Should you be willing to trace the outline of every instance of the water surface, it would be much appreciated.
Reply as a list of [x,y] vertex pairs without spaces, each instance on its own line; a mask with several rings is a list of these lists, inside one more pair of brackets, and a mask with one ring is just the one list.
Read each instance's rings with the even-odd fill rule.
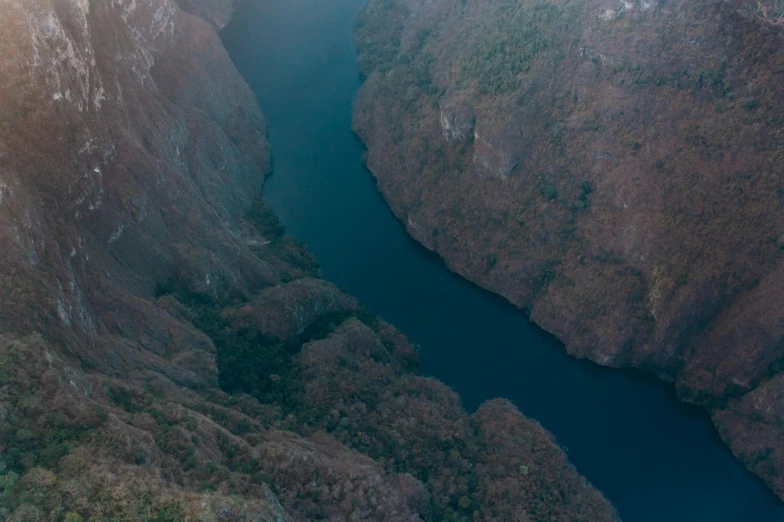
[[762,483],[738,464],[720,441],[705,412],[678,402],[671,386],[635,371],[611,370],[567,357],[560,342],[531,323],[525,316],[503,300],[480,289],[448,271],[440,260],[410,239],[380,197],[371,174],[359,162],[363,148],[350,130],[351,104],[359,85],[352,36],[352,21],[365,0],[247,0],[252,5],[241,9],[222,34],[231,56],[257,96],[268,123],[275,173],[264,188],[266,197],[293,236],[307,243],[319,260],[325,277],[347,290],[421,346],[422,372],[439,378],[457,390],[469,412],[488,399],[501,396],[511,399],[525,414],[538,420],[557,437],[578,469],[614,503],[625,522],[784,522],[784,506]]

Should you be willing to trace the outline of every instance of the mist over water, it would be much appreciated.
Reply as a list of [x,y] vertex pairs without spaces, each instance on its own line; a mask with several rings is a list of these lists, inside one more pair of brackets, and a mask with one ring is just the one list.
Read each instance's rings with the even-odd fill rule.
[[534,325],[513,306],[449,272],[440,259],[410,239],[378,193],[372,175],[361,165],[362,146],[350,130],[352,103],[359,85],[351,22],[366,0],[249,0],[222,34],[232,58],[255,93],[268,122],[275,172],[265,186],[265,197],[285,223],[290,234],[308,245],[321,264],[323,275],[363,301],[368,308],[395,325],[421,347],[422,373],[437,377],[457,390],[469,412],[486,400],[500,396],[509,398],[524,414],[535,419],[554,434],[580,472],[606,494],[625,522],[784,522],[784,506],[762,483],[735,461],[717,435],[706,412],[677,402],[672,386],[636,371],[614,370],[568,357],[559,341]]

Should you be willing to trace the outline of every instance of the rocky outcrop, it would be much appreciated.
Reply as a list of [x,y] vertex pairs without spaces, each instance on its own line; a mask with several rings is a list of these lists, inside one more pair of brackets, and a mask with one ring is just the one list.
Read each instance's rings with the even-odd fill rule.
[[155,287],[176,276],[204,294],[259,288],[276,279],[241,242],[234,216],[245,209],[261,186],[269,165],[264,123],[253,98],[229,60],[211,24],[180,9],[174,2],[29,1],[5,3],[0,88],[0,173],[3,194],[0,217],[3,273],[0,288],[6,301],[0,321],[1,329],[22,336],[38,330],[59,338],[82,360],[96,359],[96,345],[118,353],[116,372],[150,366],[125,344],[130,331],[154,330],[155,343],[166,344],[173,320],[138,297],[152,297]]
[[[226,54],[215,31],[232,16],[229,0],[115,0],[15,0],[0,2],[0,430],[0,520],[314,520],[510,519],[546,513],[550,520],[615,520],[611,505],[574,470],[550,435],[503,402],[484,408],[481,419],[468,418],[453,393],[436,381],[416,376],[416,351],[403,336],[362,308],[356,300],[320,278],[317,264],[304,247],[283,235],[283,226],[258,196],[270,165],[264,122],[253,97]],[[410,418],[388,433],[385,424],[403,404]],[[491,427],[494,447],[481,446],[474,425]],[[357,416],[372,409],[368,398],[376,397],[383,416]]]
[[594,0],[571,2],[496,1],[371,1],[355,27],[360,69],[366,80],[355,106],[354,128],[368,147],[367,162],[388,202],[415,238],[444,257],[450,268],[529,311],[532,319],[563,340],[569,353],[611,366],[643,368],[675,382],[681,398],[707,407],[732,451],[784,498],[784,419],[780,406],[784,391],[780,382],[784,344],[782,259],[784,224],[780,210],[784,191],[781,149],[783,37],[775,10],[763,11],[757,2],[677,2]]

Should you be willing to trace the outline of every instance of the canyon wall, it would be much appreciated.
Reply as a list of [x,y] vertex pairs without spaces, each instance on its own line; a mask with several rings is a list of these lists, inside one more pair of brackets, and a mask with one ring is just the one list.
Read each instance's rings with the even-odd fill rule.
[[354,128],[368,148],[366,161],[388,203],[414,238],[441,255],[453,270],[528,311],[534,321],[560,338],[570,354],[609,366],[642,368],[674,382],[681,398],[708,408],[721,435],[738,458],[784,499],[784,214],[784,166],[782,159],[784,40],[776,1],[772,11],[760,10],[758,2],[611,0],[541,1],[525,0],[372,0],[357,21],[355,36],[364,83],[355,106]]

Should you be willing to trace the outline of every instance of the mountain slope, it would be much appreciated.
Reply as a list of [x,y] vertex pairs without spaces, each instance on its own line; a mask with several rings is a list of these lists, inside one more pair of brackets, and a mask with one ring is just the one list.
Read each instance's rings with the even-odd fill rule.
[[675,382],[681,397],[709,408],[720,433],[738,457],[784,498],[784,376],[781,372],[784,353],[784,222],[780,211],[784,190],[781,150],[783,35],[773,12],[762,13],[755,2],[726,2],[577,0],[571,1],[373,0],[360,17],[355,30],[361,72],[366,79],[355,106],[354,128],[368,148],[367,162],[389,204],[417,240],[439,253],[453,270],[529,311],[533,320],[559,337],[571,354],[611,366],[643,368]]

